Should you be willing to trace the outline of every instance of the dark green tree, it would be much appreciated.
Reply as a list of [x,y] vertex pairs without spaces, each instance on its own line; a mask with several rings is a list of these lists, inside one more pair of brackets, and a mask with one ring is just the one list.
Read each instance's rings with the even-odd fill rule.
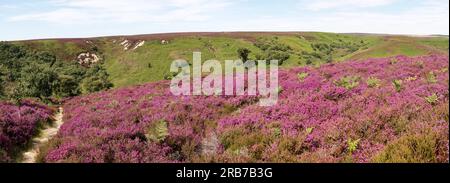
[[95,92],[108,89],[113,87],[113,85],[110,81],[109,79],[109,75],[106,70],[102,67],[98,65],[96,65],[91,68],[90,68],[86,74],[86,78],[83,79],[81,84],[84,92],[87,93]]
[[268,62],[272,60],[278,60],[278,64],[281,65],[285,62],[283,61],[285,61],[290,58],[290,54],[286,52],[280,51],[272,50],[267,53],[267,60]]
[[249,49],[245,48],[239,48],[237,51],[238,54],[240,59],[244,62],[245,62],[249,60],[248,57],[251,52]]
[[51,68],[45,64],[39,64],[33,62],[22,68],[20,76],[17,93],[18,93],[20,97],[37,97],[43,99],[52,96],[54,86],[57,82],[58,78],[58,74]]
[[76,96],[82,93],[81,92],[79,85],[79,81],[73,76],[69,75],[59,75],[57,81],[54,86],[54,90],[53,92],[56,96],[61,97],[67,97]]

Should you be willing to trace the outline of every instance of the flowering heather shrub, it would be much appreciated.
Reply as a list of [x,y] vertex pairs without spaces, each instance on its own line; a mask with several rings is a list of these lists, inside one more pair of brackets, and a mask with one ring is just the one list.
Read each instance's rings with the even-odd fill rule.
[[[247,135],[239,132],[239,139],[230,140],[228,135],[222,135],[223,140],[229,143],[225,145],[224,154],[228,151],[236,151],[238,145],[242,152],[240,156],[251,157],[251,161],[262,162],[403,162],[448,162],[449,93],[448,88],[448,71],[442,68],[448,68],[448,56],[404,57],[400,56],[393,59],[369,59],[365,61],[350,61],[345,63],[324,65],[319,68],[297,68],[286,71],[280,72],[280,83],[284,90],[280,98],[278,105],[268,108],[253,105],[242,108],[240,112],[220,119],[218,128],[219,134],[227,134],[238,129],[247,129]],[[266,137],[271,137],[274,132],[271,128],[273,123],[280,124],[281,134],[277,134],[278,138],[273,137],[259,142],[255,142],[242,145],[249,138],[253,138],[253,133],[264,133]],[[304,81],[300,83],[297,74],[308,71],[309,75]],[[435,74],[436,82],[431,83],[426,80],[431,70]],[[402,80],[400,91],[391,82],[395,80]],[[417,60],[423,61],[422,67],[416,67]],[[414,146],[415,142],[421,142],[422,146]],[[410,77],[418,77],[414,80],[405,80]],[[359,81],[355,76],[359,76],[360,84],[353,84]],[[367,80],[377,78],[377,82]],[[393,65],[392,60],[397,60]]]
[[[43,156],[45,162],[448,162],[449,107],[448,72],[448,56],[433,56],[409,57],[400,56],[393,58],[366,60],[324,65],[318,68],[304,67],[280,71],[279,101],[277,105],[269,107],[260,107],[257,102],[257,97],[243,96],[173,96],[169,90],[169,83],[165,81],[99,93],[71,99],[65,105],[64,125]],[[217,144],[211,144],[215,149],[207,149],[214,154],[204,154],[204,142],[213,142],[217,139]],[[428,83],[427,76],[430,72],[434,73],[436,82]],[[394,80],[402,80],[400,91],[393,84]],[[434,95],[439,99],[429,103],[426,98]],[[300,76],[299,73],[307,73],[307,77]],[[418,61],[422,63],[420,67],[416,66]]]
[[14,160],[14,157],[20,149],[25,147],[32,137],[32,136],[36,134],[37,128],[43,123],[51,121],[51,117],[54,111],[48,107],[44,105],[34,102],[30,100],[23,100],[17,105],[5,102],[0,102],[0,162],[10,162]]
[[201,140],[206,137],[208,131],[214,130],[211,123],[216,121],[222,116],[230,114],[240,107],[248,104],[257,102],[256,97],[239,96],[235,97],[227,96],[173,96],[169,89],[170,82],[162,81],[162,82],[98,93],[87,96],[74,98],[65,104],[64,124],[51,147],[47,150],[44,161],[49,162],[173,162],[188,161],[201,151]]

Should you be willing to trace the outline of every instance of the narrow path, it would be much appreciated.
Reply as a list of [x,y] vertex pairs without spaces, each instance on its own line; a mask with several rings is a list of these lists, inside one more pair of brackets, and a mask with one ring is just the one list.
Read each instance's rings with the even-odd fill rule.
[[55,136],[58,132],[60,128],[63,123],[63,108],[59,107],[58,113],[55,116],[55,120],[51,125],[45,126],[43,130],[41,130],[40,134],[36,137],[32,139],[32,145],[30,149],[23,153],[22,163],[35,163],[36,161],[37,155],[39,154],[39,150],[42,145],[46,143]]

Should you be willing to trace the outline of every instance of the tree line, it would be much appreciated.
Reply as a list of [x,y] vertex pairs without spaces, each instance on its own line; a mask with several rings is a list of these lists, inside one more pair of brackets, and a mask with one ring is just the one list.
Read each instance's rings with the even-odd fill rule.
[[86,93],[90,93],[107,89],[113,86],[109,79],[107,71],[100,65],[95,65],[91,67],[85,67],[80,65],[74,61],[61,60],[51,53],[27,49],[26,47],[6,42],[0,42],[0,99],[17,101],[23,98],[38,98],[45,102],[52,98],[61,98],[75,96]]

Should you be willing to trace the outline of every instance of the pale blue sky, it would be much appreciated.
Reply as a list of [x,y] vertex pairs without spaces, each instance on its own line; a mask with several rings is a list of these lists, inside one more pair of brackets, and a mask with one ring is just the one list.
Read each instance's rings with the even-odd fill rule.
[[449,1],[443,0],[281,0],[140,0],[0,0],[0,40],[13,40],[47,38],[84,37],[174,32],[225,31],[309,31],[342,32],[383,33],[398,34],[417,34],[421,35],[436,34],[449,34]]

